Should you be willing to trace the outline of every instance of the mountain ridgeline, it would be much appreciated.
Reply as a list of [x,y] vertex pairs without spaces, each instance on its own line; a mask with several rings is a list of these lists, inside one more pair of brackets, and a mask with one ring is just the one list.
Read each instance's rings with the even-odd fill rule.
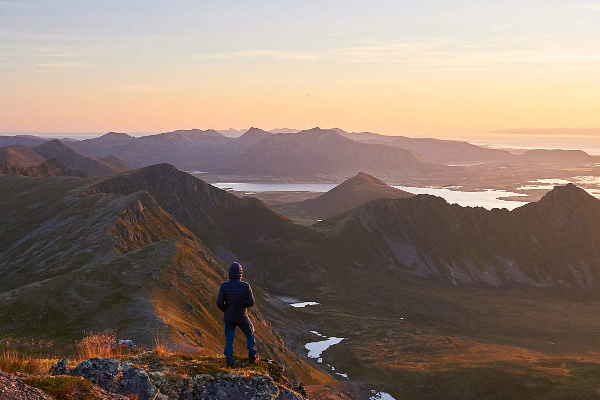
[[514,210],[473,208],[449,204],[443,199],[428,195],[419,195],[406,199],[379,199],[314,225],[327,235],[339,241],[340,245],[354,250],[356,261],[376,263],[384,267],[393,267],[421,277],[459,284],[482,283],[497,286],[520,284],[548,287],[596,287],[600,276],[600,206],[600,201],[572,184],[556,187],[538,202],[525,205]]
[[0,147],[0,172],[40,177],[47,176],[101,176],[112,175],[129,170],[129,166],[117,157],[110,155],[103,158],[95,158],[86,156],[69,147],[59,140],[46,141],[36,146],[16,145],[4,147]]
[[[159,201],[170,206],[173,213],[193,227],[212,218],[221,223],[218,212],[248,204],[247,212],[267,207],[258,202],[239,199],[166,165],[157,166],[112,178],[61,179],[51,178],[34,179],[13,175],[0,175],[0,210],[2,239],[0,246],[0,334],[22,337],[35,337],[65,343],[90,330],[118,329],[119,333],[140,343],[152,343],[154,335],[163,335],[171,344],[183,349],[201,348],[216,355],[222,351],[222,315],[214,300],[220,284],[226,277],[226,266],[214,253],[211,248],[162,207]],[[329,383],[332,379],[301,361],[287,346],[266,320],[260,309],[250,310],[257,334],[262,340],[259,349],[264,356],[274,358],[285,365],[290,374],[308,383]],[[164,190],[158,201],[150,193],[154,181],[157,187],[171,182],[170,189],[180,188],[175,195]],[[193,204],[168,203],[178,196],[185,199],[186,195],[196,200]],[[186,205],[202,205],[195,214],[187,214]],[[257,284],[255,290],[257,298],[264,304],[264,293]],[[245,349],[240,340],[235,344],[239,355]],[[219,243],[219,233],[208,230],[216,236],[214,243]]]

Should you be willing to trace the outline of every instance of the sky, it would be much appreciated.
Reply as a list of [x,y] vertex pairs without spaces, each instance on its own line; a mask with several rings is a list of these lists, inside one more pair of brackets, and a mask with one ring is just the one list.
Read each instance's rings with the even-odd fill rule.
[[410,135],[482,137],[497,129],[579,127],[600,128],[600,2],[554,1],[446,1],[432,0],[410,1],[322,1],[229,1],[202,1],[106,0],[100,1],[0,0],[0,132],[157,132],[193,128],[281,128],[338,127],[348,130]]

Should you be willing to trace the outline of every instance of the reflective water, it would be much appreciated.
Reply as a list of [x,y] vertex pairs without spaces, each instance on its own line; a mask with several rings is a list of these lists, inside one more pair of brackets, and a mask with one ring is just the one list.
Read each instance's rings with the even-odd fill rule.
[[371,391],[372,395],[370,396],[370,400],[395,400],[391,395],[385,392],[377,392],[373,390]]
[[307,306],[317,305],[321,304],[317,302],[310,302],[310,301],[308,302],[290,303],[290,306],[297,308],[303,308]]
[[308,351],[308,357],[312,358],[316,358],[318,362],[322,363],[321,355],[323,351],[324,351],[333,345],[340,343],[344,338],[333,337],[327,338],[323,335],[315,331],[310,332],[322,338],[326,338],[325,340],[314,342],[306,343],[305,347]]
[[[502,200],[501,197],[516,196],[527,196],[524,194],[505,191],[501,190],[487,189],[483,191],[469,191],[451,190],[457,187],[425,187],[393,186],[414,194],[430,194],[444,198],[448,203],[474,207],[483,207],[487,209],[496,208],[506,208],[511,210],[524,204],[524,202],[520,201]],[[220,188],[244,192],[287,191],[300,191],[323,192],[331,190],[337,184],[327,183],[299,183],[295,184],[287,183],[216,183],[212,185]]]

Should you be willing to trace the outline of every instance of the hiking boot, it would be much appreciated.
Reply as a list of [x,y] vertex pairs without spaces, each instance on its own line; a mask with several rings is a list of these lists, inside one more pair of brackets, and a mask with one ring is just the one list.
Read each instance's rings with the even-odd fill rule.
[[232,368],[234,367],[234,360],[227,360],[226,362],[226,366]]
[[255,364],[258,358],[258,356],[256,355],[249,354],[248,358],[249,364]]

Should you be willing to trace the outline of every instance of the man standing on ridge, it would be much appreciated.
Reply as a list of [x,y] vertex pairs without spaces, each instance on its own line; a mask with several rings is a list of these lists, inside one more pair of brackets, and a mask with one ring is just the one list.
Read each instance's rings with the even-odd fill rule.
[[255,303],[252,291],[250,285],[246,282],[242,281],[243,270],[241,265],[236,262],[229,267],[229,281],[225,282],[221,285],[217,299],[217,305],[220,310],[224,312],[225,335],[226,341],[224,352],[227,366],[233,367],[234,363],[233,352],[234,352],[233,345],[235,337],[235,329],[239,326],[247,338],[248,358],[250,364],[255,364],[257,357],[257,351],[255,345],[254,328],[248,316],[246,308],[252,307]]

